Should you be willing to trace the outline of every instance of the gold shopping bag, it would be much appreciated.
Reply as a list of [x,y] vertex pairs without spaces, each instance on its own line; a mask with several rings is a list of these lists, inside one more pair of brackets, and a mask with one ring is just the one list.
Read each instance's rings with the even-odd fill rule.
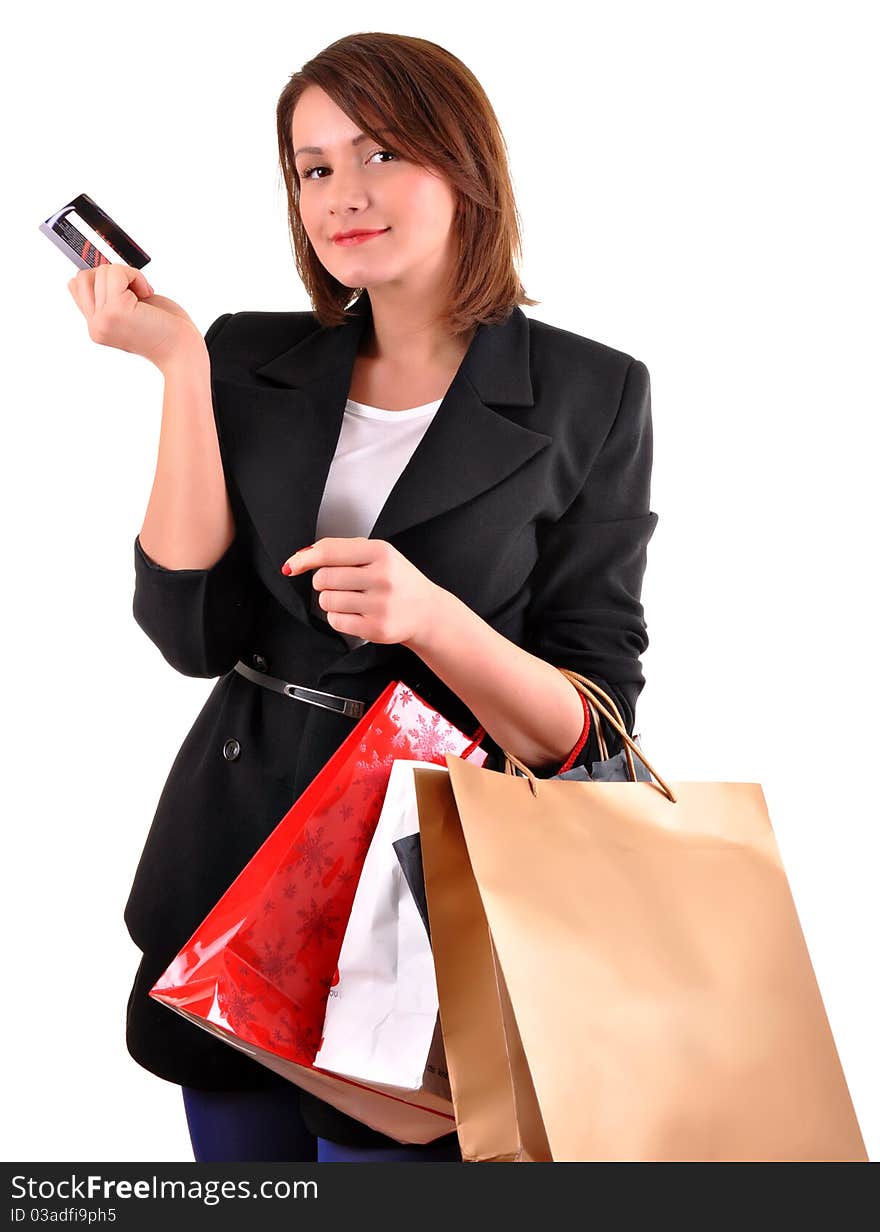
[[[759,783],[703,781],[664,783],[625,730],[612,698],[584,676],[559,668],[588,699],[594,721],[608,720],[624,742],[630,782],[540,780],[509,753],[504,774],[446,755],[447,769],[415,770],[426,891],[444,1042],[463,1160],[646,1161],[867,1161],[867,1155]],[[634,753],[658,782],[636,782]]]

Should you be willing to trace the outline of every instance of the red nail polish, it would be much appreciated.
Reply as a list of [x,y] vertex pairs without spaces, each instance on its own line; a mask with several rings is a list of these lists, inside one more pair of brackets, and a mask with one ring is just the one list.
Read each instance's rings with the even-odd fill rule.
[[281,572],[286,575],[291,575],[292,570],[289,563],[285,562],[281,568]]

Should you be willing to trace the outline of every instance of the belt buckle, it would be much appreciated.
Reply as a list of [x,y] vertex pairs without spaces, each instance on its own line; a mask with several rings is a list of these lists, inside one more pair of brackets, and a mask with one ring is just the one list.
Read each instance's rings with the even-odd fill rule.
[[359,700],[346,698],[327,692],[296,685],[285,682],[283,692],[288,696],[342,714],[347,717],[358,718],[362,717],[365,709],[365,704]]
[[270,675],[262,671],[257,671],[241,660],[234,665],[235,671],[261,686],[281,693],[293,699],[298,700],[340,713],[347,717],[359,719],[365,714],[366,704],[358,699],[347,698],[327,692],[298,685]]

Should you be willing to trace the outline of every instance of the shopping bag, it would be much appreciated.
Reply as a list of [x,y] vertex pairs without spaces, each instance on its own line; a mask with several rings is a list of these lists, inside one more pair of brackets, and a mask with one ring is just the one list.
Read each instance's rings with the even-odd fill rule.
[[[414,900],[425,931],[428,946],[430,949],[430,928],[425,891],[421,851],[420,834],[416,832],[394,841],[393,846],[404,877]],[[426,1063],[424,1085],[430,1089],[442,1091],[451,1099],[450,1087],[438,1007],[438,1016]],[[433,984],[436,990],[436,976]],[[433,972],[433,954],[431,958]]]
[[429,768],[432,762],[396,759],[392,767],[382,808],[359,880],[338,959],[338,977],[327,999],[321,1045],[314,1060],[321,1068],[356,1079],[393,1086],[413,1092],[428,1091],[451,1099],[438,1023],[437,991],[429,937],[392,844],[405,835],[419,822],[413,782],[413,768]]
[[[575,772],[584,767],[576,767],[572,770],[553,777],[554,779],[585,778],[595,781],[620,782],[630,781],[627,754],[629,750],[624,748],[614,755],[608,755],[592,763],[589,775],[579,775]],[[635,776],[638,781],[652,782],[651,775],[642,761],[636,757],[635,762]],[[633,738],[634,744],[641,745],[637,736]]]
[[422,862],[420,834],[416,832],[395,840],[392,845],[410,891],[414,899],[427,935],[430,940],[430,927],[424,883],[424,874]]
[[[422,860],[420,834],[416,832],[395,840],[392,844],[429,938],[430,930]],[[606,781],[628,781],[625,757],[622,751],[614,757],[592,763],[592,774],[582,765],[554,775],[553,779],[588,781],[594,778]],[[651,776],[641,761],[635,761],[638,778],[643,781],[651,781]],[[637,744],[639,737],[633,737]]]
[[420,840],[444,1049],[462,1159],[467,1162],[548,1161],[552,1158],[530,1074],[501,972],[498,968],[489,927],[464,840],[448,769],[438,767],[414,772],[420,831]]
[[451,1101],[427,1091],[413,1095],[377,1084],[365,1084],[324,1072],[315,1062],[325,1010],[353,897],[380,811],[394,758],[406,756],[436,764],[448,751],[464,755],[476,765],[483,765],[487,754],[402,682],[390,683],[288,811],[152,988],[149,995],[264,1065],[363,1123],[402,1142],[428,1142],[455,1128]]
[[[548,1159],[559,1161],[867,1161],[866,1151],[802,932],[760,785],[746,782],[664,782],[626,732],[610,697],[585,677],[560,669],[620,734],[631,773],[629,782],[540,780],[508,753],[505,774],[470,766],[454,755],[446,756],[448,777],[435,770],[414,771],[426,889],[445,1050],[463,1160]],[[657,783],[637,780],[632,754],[642,759]]]

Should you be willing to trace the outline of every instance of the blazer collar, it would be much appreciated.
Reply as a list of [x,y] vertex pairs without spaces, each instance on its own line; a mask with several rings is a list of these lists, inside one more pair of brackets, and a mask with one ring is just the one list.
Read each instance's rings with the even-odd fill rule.
[[[311,572],[290,579],[280,573],[281,562],[299,548],[316,540],[319,507],[341,430],[356,354],[371,309],[365,291],[354,305],[352,317],[340,326],[319,327],[253,371],[265,384],[213,377],[215,408],[226,461],[259,537],[279,575],[269,583],[279,602],[317,629],[316,617],[309,615]],[[403,541],[406,532],[472,499],[507,478],[551,442],[551,437],[519,423],[517,409],[535,406],[530,367],[529,319],[518,306],[500,324],[479,323],[456,374],[421,441],[390,492],[369,537],[401,542],[399,548],[423,570],[431,565],[419,555],[418,539]],[[323,631],[348,648],[342,636],[320,621]],[[364,645],[352,651],[359,664]]]
[[[517,305],[503,322],[492,325],[480,323],[458,370],[469,378],[478,397],[483,403],[506,406],[534,406],[529,360],[529,320]],[[283,386],[306,388],[342,368],[350,379],[360,341],[371,315],[369,296],[363,291],[349,311],[352,315],[348,321],[336,327],[319,327],[291,347],[256,369],[256,374]]]

